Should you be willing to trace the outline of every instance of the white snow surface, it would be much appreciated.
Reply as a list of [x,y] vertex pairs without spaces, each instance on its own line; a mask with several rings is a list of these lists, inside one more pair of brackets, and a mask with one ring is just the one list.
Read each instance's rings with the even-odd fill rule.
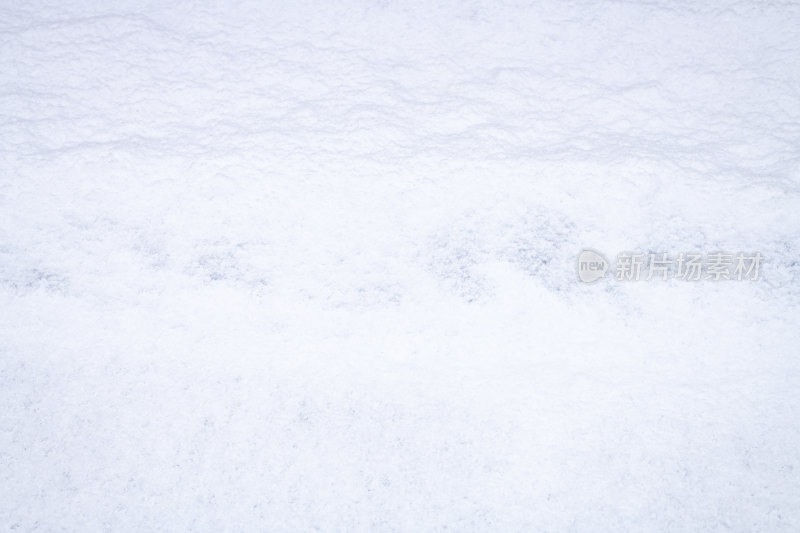
[[[35,1],[0,2],[0,531],[655,531],[800,532],[800,3],[788,1],[343,2]],[[583,285],[576,277],[576,257],[585,246],[604,252],[759,251],[766,258],[758,281],[603,281]]]

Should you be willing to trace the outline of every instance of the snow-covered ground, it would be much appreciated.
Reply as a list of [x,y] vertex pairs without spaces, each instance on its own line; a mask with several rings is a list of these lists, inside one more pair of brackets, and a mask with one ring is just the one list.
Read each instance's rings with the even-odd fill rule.
[[[800,4],[791,1],[505,2],[189,2],[53,2],[0,3],[0,531],[673,531],[798,532],[800,525]],[[598,249],[613,262],[618,252],[760,252],[765,258],[758,281],[617,281],[613,272],[591,285],[578,281],[576,261],[582,248]]]

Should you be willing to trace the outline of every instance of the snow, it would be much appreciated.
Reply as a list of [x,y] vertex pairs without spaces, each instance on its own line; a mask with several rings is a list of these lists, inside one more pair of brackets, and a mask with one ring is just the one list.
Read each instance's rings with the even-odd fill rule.
[[[0,11],[0,529],[18,531],[686,531],[792,532],[800,530],[800,67],[800,6],[793,2],[482,2],[174,2],[4,2]],[[615,281],[613,273],[590,285],[577,279],[576,259],[585,247],[613,257],[620,252],[760,252],[766,260],[757,281]]]

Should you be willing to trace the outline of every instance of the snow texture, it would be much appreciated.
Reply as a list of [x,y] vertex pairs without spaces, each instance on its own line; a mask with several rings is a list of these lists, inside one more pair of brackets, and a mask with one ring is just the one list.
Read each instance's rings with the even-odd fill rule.
[[[800,524],[800,4],[790,1],[359,2],[7,1],[0,3],[0,531],[665,531],[798,532]],[[604,252],[760,252],[766,258],[758,281],[578,281],[575,258],[584,246]]]

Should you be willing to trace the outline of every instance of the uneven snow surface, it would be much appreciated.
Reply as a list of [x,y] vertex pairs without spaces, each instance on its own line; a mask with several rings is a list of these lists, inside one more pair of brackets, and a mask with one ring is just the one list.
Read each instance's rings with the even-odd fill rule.
[[[788,1],[649,1],[520,3],[432,2],[23,2],[0,2],[0,531],[271,531],[798,532],[800,524],[800,3]],[[760,280],[617,281],[612,274],[591,285],[578,281],[576,258],[585,246],[614,258],[619,251],[762,253]]]

